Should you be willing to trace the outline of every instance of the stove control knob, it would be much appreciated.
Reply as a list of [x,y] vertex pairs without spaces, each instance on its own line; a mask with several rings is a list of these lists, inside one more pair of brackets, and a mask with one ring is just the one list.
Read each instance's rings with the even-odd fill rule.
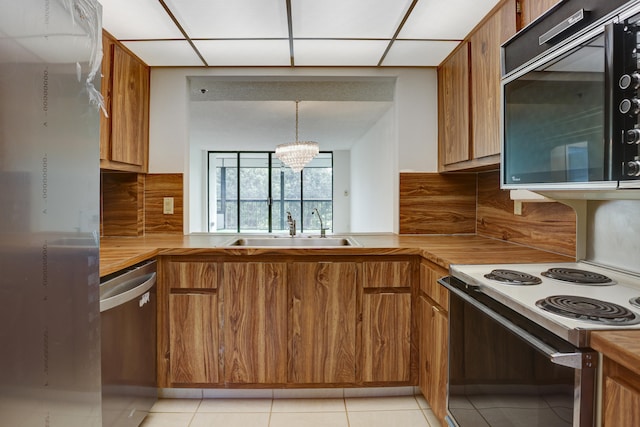
[[630,74],[624,74],[619,80],[619,87],[624,90],[631,88],[634,89],[638,89],[640,86],[640,73],[634,72]]
[[630,114],[635,115],[640,112],[640,101],[636,97],[631,99],[624,99],[620,102],[619,107],[619,111],[623,114]]
[[636,177],[640,176],[640,162],[639,160],[635,160],[627,163],[627,175],[631,177]]
[[631,129],[626,132],[626,140],[627,144],[640,144],[640,129],[634,128],[636,129]]

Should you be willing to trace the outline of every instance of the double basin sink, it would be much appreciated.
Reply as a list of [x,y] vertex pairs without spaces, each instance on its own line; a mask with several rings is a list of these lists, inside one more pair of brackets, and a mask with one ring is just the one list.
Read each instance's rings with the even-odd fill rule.
[[229,242],[226,246],[251,247],[316,247],[320,248],[335,247],[348,247],[359,246],[351,237],[323,237],[311,236],[307,237],[301,236],[296,237],[280,236],[266,236],[264,237],[249,237],[237,238]]

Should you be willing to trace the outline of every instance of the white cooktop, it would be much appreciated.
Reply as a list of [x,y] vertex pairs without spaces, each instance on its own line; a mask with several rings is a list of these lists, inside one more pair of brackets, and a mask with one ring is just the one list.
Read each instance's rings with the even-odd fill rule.
[[[640,329],[640,325],[612,325],[595,323],[561,316],[542,309],[536,306],[536,301],[554,295],[571,295],[582,296],[618,304],[640,315],[640,308],[633,306],[628,302],[632,298],[640,297],[640,276],[594,265],[586,262],[570,263],[507,264],[483,265],[451,265],[450,271],[453,276],[472,286],[479,286],[484,293],[535,321],[544,325],[553,330],[557,327],[568,330],[577,329],[581,330],[628,329]],[[569,283],[545,277],[540,274],[548,269],[560,267],[579,269],[602,274],[612,279],[616,283],[612,285],[586,285]],[[509,284],[485,278],[484,275],[495,269],[509,269],[533,275],[542,279],[542,283],[537,285],[519,285]]]

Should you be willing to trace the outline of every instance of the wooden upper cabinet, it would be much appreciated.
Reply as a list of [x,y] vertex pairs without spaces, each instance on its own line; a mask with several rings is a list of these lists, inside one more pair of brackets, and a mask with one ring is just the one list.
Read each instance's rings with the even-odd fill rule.
[[524,27],[531,23],[549,9],[561,1],[562,0],[520,0],[521,18],[521,26]]
[[103,95],[108,106],[109,117],[101,120],[101,168],[105,169],[146,173],[148,169],[148,143],[150,78],[149,67],[141,61],[107,34],[104,38],[103,46],[107,60],[103,60],[102,72],[103,76]]
[[112,121],[111,160],[140,166],[146,168],[146,149],[148,145],[148,113],[149,91],[149,70],[147,66],[116,45],[114,49],[113,83]]
[[504,3],[470,38],[472,79],[471,88],[471,110],[473,119],[472,134],[473,149],[472,158],[479,158],[499,154],[501,150],[500,136],[501,132],[501,72],[500,45],[516,33],[516,3],[510,0]]
[[439,132],[439,142],[440,160],[442,164],[447,165],[468,160],[470,155],[469,122],[469,53],[468,43],[464,42],[438,69],[438,92],[439,114],[438,120]]
[[112,84],[112,78],[111,74],[112,70],[113,53],[114,39],[107,33],[103,31],[102,43],[103,49],[102,68],[101,91],[104,101],[104,107],[105,111],[100,113],[100,159],[108,161],[110,157],[111,125],[111,106]]
[[501,69],[500,54],[500,45],[516,32],[516,0],[505,0],[475,30],[438,68],[439,153],[440,171],[475,170],[494,168],[499,164],[500,142]]

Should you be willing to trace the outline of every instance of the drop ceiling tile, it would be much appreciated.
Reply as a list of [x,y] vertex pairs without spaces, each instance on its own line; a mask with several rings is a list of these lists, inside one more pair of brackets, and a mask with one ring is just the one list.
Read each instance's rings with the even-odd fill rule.
[[300,66],[376,66],[383,54],[389,42],[388,40],[294,40],[294,51],[295,65]]
[[382,64],[384,66],[438,66],[460,42],[456,41],[416,41],[396,40],[393,44],[386,56]]
[[293,38],[392,38],[397,28],[409,7],[411,0],[321,0],[298,0],[292,2]]
[[286,2],[282,0],[187,0],[164,0],[169,8],[191,38],[288,38],[288,27],[286,9]]
[[290,66],[289,40],[198,40],[193,42],[210,66]]
[[165,11],[158,0],[99,0],[103,7],[103,28],[120,40],[151,39],[160,39],[183,38],[182,34]]
[[404,25],[398,37],[402,39],[451,39],[458,40],[463,39],[492,8],[497,4],[499,0],[457,0],[435,1],[419,1]]
[[203,66],[203,63],[194,50],[186,40],[166,40],[158,41],[154,40],[152,41],[139,41],[123,42],[123,44],[149,66]]

